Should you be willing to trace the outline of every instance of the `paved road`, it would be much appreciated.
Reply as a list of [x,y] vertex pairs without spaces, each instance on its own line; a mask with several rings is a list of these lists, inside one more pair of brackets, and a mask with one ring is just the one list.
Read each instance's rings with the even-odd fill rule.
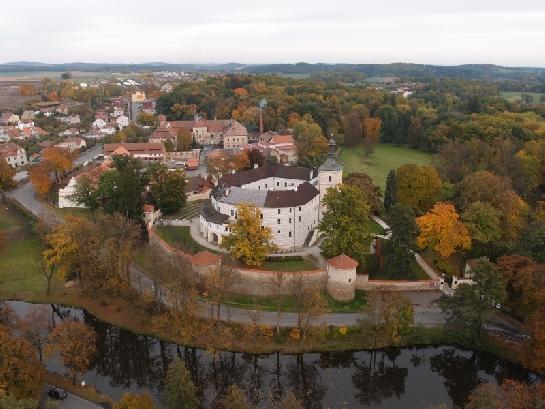
[[101,145],[96,145],[96,146],[87,150],[81,154],[78,158],[74,160],[74,164],[77,166],[84,166],[90,161],[94,159],[99,155],[103,153],[103,146]]
[[[438,291],[418,291],[416,292],[403,292],[414,304],[414,323],[422,325],[439,325],[444,323],[446,317],[435,302],[442,294]],[[36,200],[34,190],[31,184],[27,183],[10,192],[6,192],[8,196],[13,198],[39,218],[53,221],[53,223],[59,222],[63,219]],[[356,313],[329,313],[320,317],[314,324],[341,325],[354,325],[361,316]],[[220,319],[244,323],[252,323],[248,310],[222,306],[220,313]],[[132,265],[131,272],[134,287],[141,290],[154,291],[153,282],[145,273],[139,270],[136,266]],[[498,313],[489,327],[514,333],[520,332],[520,326],[510,318]],[[261,324],[276,325],[276,312],[260,312],[260,318]],[[281,313],[281,326],[294,326],[297,320],[297,315],[293,313]],[[161,298],[167,306],[171,305],[168,295],[169,290],[161,286],[157,290],[161,294]],[[210,305],[203,301],[200,305],[200,312],[204,317],[209,314]]]
[[[414,310],[414,323],[420,325],[431,326],[444,324],[445,320],[444,315],[440,308],[434,303],[442,294],[438,291],[417,291],[401,293],[413,302]],[[160,284],[156,289],[152,280],[136,266],[132,265],[130,269],[131,273],[131,280],[133,287],[142,292],[158,293],[159,298],[164,305],[168,307],[172,306],[172,292]],[[313,321],[313,325],[329,325],[333,326],[356,325],[362,317],[361,313],[328,313],[322,315]],[[231,307],[224,305],[220,307],[220,320],[242,323],[252,323],[251,310]],[[297,313],[283,312],[280,316],[279,324],[283,327],[292,327],[297,325]],[[258,314],[260,324],[275,326],[277,321],[277,312],[262,311]],[[199,301],[199,316],[206,318],[210,313],[210,304],[205,301]]]
[[[96,404],[90,401],[84,399],[67,391],[67,398],[63,400],[56,400],[60,409],[103,409],[103,407]],[[44,397],[47,398],[47,391],[53,385],[47,384],[44,390]]]

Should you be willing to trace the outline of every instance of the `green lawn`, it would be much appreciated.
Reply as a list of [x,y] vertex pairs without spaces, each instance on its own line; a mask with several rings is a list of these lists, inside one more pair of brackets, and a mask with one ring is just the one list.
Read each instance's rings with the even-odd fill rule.
[[343,147],[339,154],[339,160],[344,166],[344,175],[354,172],[366,172],[384,191],[387,175],[390,169],[395,169],[403,164],[409,164],[426,165],[430,163],[432,158],[432,154],[414,149],[388,144],[378,144],[374,146],[374,151],[371,155],[367,157],[362,146],[358,146],[350,148]]
[[[4,239],[0,243],[0,298],[6,299],[20,295],[45,295],[46,280],[42,274],[40,256],[41,247],[39,239],[32,229],[30,221],[14,207],[2,204],[0,208],[0,230]],[[58,281],[53,284],[58,286]]]
[[173,247],[192,254],[205,250],[215,252],[199,244],[191,236],[189,226],[157,226],[156,229],[157,234],[170,245]]
[[[225,304],[233,307],[245,309],[258,309],[264,311],[276,311],[276,299],[272,297],[254,296],[238,294],[230,294],[225,301]],[[365,291],[357,290],[353,301],[344,303],[333,300],[326,292],[322,292],[322,297],[325,301],[327,310],[331,312],[355,312],[360,311],[362,307],[366,302]],[[295,301],[292,296],[286,295],[281,297],[280,302],[280,308],[282,312],[295,312]]]
[[541,96],[545,94],[532,92],[509,91],[502,91],[501,93],[501,97],[507,100],[512,102],[516,100],[520,100],[522,94],[531,95],[533,99],[532,103],[536,104],[540,102]]
[[[227,254],[216,251],[203,246],[196,242],[190,235],[190,228],[187,226],[157,226],[156,229],[157,234],[170,245],[185,252],[193,254],[205,250],[222,255],[225,263],[232,265],[241,265],[241,264],[229,258]],[[316,268],[314,264],[307,260],[304,259],[300,260],[272,261],[266,261],[259,269],[274,271],[301,271],[312,270]]]

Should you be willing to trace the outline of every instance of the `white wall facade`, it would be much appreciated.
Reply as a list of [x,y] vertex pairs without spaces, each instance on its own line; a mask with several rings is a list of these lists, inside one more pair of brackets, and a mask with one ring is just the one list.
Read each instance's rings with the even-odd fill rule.
[[342,183],[342,170],[338,171],[328,171],[320,170],[318,173],[318,189],[320,192],[320,202],[321,204],[319,212],[320,212],[319,218],[321,219],[322,214],[325,209],[323,204],[323,200],[329,188],[334,188]]
[[[273,242],[281,249],[285,249],[303,246],[310,232],[314,230],[318,225],[319,197],[318,195],[303,206],[275,208],[260,207],[262,218],[262,226],[270,228],[273,238]],[[229,222],[235,223],[237,214],[237,205],[219,202],[212,196],[210,197],[213,207],[221,213],[229,216]],[[206,222],[201,216],[201,223],[207,223],[210,231],[220,235],[230,234],[224,226],[216,225]],[[204,226],[201,230],[205,230]]]
[[86,206],[80,205],[71,200],[71,195],[75,194],[75,190],[77,182],[75,177],[72,177],[66,187],[59,189],[58,196],[58,208],[74,208],[78,207],[82,208]]
[[27,161],[26,151],[23,148],[19,149],[15,155],[6,156],[5,159],[8,164],[14,168],[15,168],[26,165]]

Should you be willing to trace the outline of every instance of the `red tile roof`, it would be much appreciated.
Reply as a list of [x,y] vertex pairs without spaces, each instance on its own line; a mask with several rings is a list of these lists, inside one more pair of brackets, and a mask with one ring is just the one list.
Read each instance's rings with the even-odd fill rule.
[[337,269],[352,269],[356,268],[359,264],[357,261],[348,256],[344,254],[342,254],[327,260],[327,264]]
[[203,266],[218,264],[221,262],[221,257],[213,253],[206,251],[202,251],[197,253],[192,257],[192,262],[194,265]]

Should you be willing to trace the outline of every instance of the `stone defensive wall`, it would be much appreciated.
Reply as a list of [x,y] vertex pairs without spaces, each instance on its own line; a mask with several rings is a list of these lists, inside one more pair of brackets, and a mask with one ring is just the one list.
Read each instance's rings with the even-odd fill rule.
[[[378,289],[385,291],[416,291],[439,290],[439,280],[423,280],[415,281],[393,280],[369,280],[368,274],[356,274],[354,269],[355,280],[347,285],[339,284],[332,277],[328,278],[328,271],[324,269],[291,272],[273,271],[237,266],[229,266],[237,275],[236,283],[231,288],[232,292],[249,295],[264,296],[271,296],[280,288],[281,293],[288,294],[295,280],[303,277],[306,285],[315,285],[320,288],[327,289],[334,298],[341,300],[350,299],[350,295],[344,294],[346,291],[353,293],[355,289],[367,291]],[[196,260],[195,256],[172,247],[155,233],[154,229],[149,229],[149,241],[158,245],[168,254],[180,255],[188,259],[197,274],[204,275],[209,271],[218,267],[221,262],[203,265]],[[336,295],[339,290],[342,294]]]

